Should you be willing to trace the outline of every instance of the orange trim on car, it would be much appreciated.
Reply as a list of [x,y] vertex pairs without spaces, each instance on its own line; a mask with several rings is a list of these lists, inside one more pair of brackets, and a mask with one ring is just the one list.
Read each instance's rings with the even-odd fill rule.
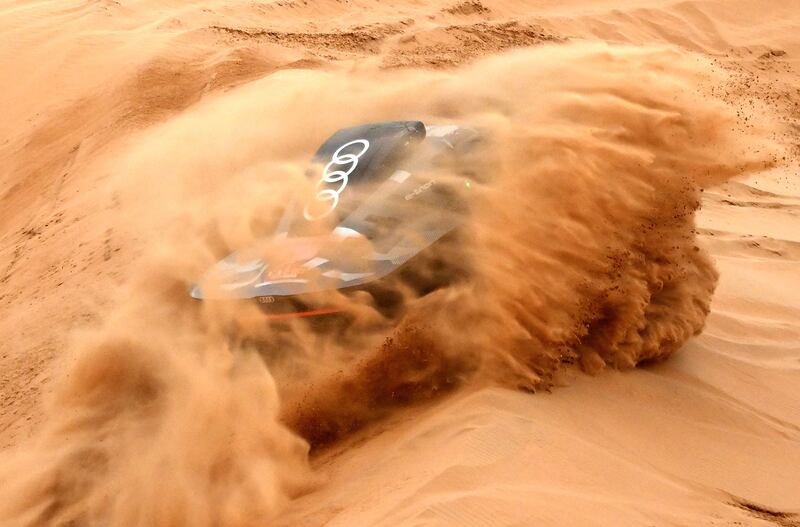
[[321,309],[306,311],[289,313],[271,314],[267,314],[264,316],[268,319],[274,319],[297,318],[320,315],[331,314],[340,312],[344,311],[343,309],[329,308],[327,309]]

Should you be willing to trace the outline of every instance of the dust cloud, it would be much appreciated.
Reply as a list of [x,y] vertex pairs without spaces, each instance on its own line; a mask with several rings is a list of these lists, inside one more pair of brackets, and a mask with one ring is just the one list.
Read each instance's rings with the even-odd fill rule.
[[[766,147],[742,132],[733,113],[706,91],[723,77],[705,59],[672,49],[649,49],[570,44],[515,51],[449,71],[408,70],[384,71],[365,65],[348,69],[282,71],[199,103],[168,121],[132,135],[94,168],[115,173],[108,184],[130,204],[118,222],[160,242],[143,258],[99,326],[78,334],[48,401],[46,421],[34,437],[0,462],[0,517],[5,525],[214,526],[261,525],[278,513],[285,502],[317,483],[309,467],[309,449],[323,446],[400,407],[469,385],[493,383],[534,391],[551,387],[558,372],[576,363],[592,373],[607,366],[623,368],[667,357],[702,329],[718,275],[708,257],[695,243],[694,216],[702,189],[769,164]],[[340,127],[389,118],[465,124],[483,131],[488,138],[475,169],[488,176],[476,189],[470,219],[457,241],[442,248],[444,264],[469,262],[470,278],[417,299],[408,289],[401,318],[388,322],[367,300],[335,299],[353,305],[346,338],[335,330],[316,334],[305,321],[277,327],[264,323],[255,304],[193,301],[187,294],[193,280],[216,259],[269,233],[291,193],[305,191],[304,161],[323,139]]]

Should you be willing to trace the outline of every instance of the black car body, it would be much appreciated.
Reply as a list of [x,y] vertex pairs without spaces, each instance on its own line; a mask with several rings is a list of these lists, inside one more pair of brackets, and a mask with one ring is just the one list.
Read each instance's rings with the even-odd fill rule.
[[399,300],[394,286],[386,287],[387,282],[404,283],[420,297],[450,282],[463,262],[441,263],[451,258],[437,258],[437,248],[453,237],[468,215],[470,197],[476,176],[469,159],[481,141],[481,135],[473,129],[455,125],[426,126],[420,121],[396,121],[368,124],[339,130],[323,143],[314,156],[314,168],[308,174],[314,186],[312,195],[287,206],[275,231],[264,243],[264,251],[249,249],[233,253],[217,263],[190,292],[195,299],[227,298],[254,299],[271,318],[320,315],[341,311],[341,303],[331,302],[331,292],[347,296],[356,291],[368,291],[367,301],[384,314],[395,314]]

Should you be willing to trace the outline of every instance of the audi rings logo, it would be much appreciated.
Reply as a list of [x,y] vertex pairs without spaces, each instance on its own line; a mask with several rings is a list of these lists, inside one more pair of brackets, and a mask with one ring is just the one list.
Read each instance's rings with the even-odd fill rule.
[[[311,221],[320,219],[328,215],[335,210],[339,203],[340,195],[347,185],[349,176],[357,167],[360,159],[370,147],[369,141],[365,139],[357,139],[340,146],[333,154],[331,159],[324,168],[322,177],[318,182],[316,188],[315,202],[305,207],[303,213],[305,219]],[[357,145],[361,146],[357,151],[342,153],[348,149]],[[329,185],[333,185],[332,189]]]

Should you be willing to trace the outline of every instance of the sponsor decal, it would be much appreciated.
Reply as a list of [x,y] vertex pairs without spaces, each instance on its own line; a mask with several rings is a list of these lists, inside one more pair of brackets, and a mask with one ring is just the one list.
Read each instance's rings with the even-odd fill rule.
[[[324,168],[322,177],[317,184],[317,191],[314,203],[304,208],[303,214],[305,219],[309,221],[318,220],[327,216],[335,210],[339,203],[340,195],[345,189],[348,183],[348,177],[357,167],[360,159],[370,147],[369,141],[365,139],[356,139],[341,146],[334,152],[330,161]],[[352,146],[361,146],[356,152],[341,153]]]
[[289,278],[296,278],[304,270],[301,265],[294,263],[280,265],[267,267],[266,274],[266,280],[277,280]]
[[409,200],[413,199],[418,196],[422,193],[430,188],[435,182],[435,180],[431,180],[417,188],[405,196],[405,200]]

